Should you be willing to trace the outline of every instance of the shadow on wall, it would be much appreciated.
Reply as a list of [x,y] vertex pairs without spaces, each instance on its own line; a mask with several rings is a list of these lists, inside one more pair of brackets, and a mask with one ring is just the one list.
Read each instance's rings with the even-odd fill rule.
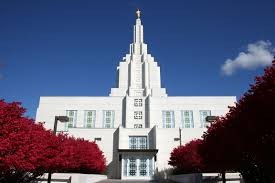
[[108,164],[106,172],[108,179],[116,179],[120,178],[120,164],[118,152],[119,136],[119,128],[117,128],[115,132],[113,134],[113,154],[112,161]]
[[122,103],[122,125],[125,129],[126,127],[126,97],[124,97]]

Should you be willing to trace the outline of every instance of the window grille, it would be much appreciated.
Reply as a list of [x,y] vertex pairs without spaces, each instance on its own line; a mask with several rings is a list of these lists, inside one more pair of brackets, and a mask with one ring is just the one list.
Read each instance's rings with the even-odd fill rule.
[[162,118],[163,122],[163,128],[173,128],[175,127],[174,116],[174,111],[162,111],[162,115],[163,119]]
[[134,106],[137,107],[142,107],[142,99],[134,99]]
[[142,111],[134,111],[134,119],[142,119]]
[[129,149],[147,149],[147,137],[145,136],[130,136],[129,139]]
[[114,123],[113,125],[114,121],[114,111],[110,110],[107,110],[103,111],[103,127],[106,128],[113,128],[114,126],[113,127]]
[[85,112],[84,123],[84,127],[89,128],[93,128],[95,127],[96,111],[94,110],[88,110],[86,111]]
[[66,112],[66,116],[68,116],[69,120],[66,124],[65,122],[65,128],[68,129],[66,128],[71,128],[76,127],[77,115],[77,110],[67,110]]
[[185,128],[194,128],[193,115],[193,111],[189,110],[183,110],[185,111],[181,111],[182,121],[182,127]]

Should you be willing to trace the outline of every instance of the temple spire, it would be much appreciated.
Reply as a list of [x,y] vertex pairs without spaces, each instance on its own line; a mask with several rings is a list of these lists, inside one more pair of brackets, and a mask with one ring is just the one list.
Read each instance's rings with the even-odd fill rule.
[[141,18],[141,11],[138,9],[136,12],[137,19],[136,20],[136,25],[134,27],[134,41],[132,42],[137,43],[139,43],[137,44],[143,43],[143,25],[142,27],[140,16]]

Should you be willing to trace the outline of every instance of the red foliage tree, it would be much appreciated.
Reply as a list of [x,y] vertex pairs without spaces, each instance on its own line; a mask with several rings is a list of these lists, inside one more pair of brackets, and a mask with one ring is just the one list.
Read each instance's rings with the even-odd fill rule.
[[25,111],[18,102],[7,103],[0,99],[0,182],[9,182],[16,183],[31,182],[38,176],[50,171],[53,172],[70,172],[93,173],[101,173],[105,168],[105,159],[102,153],[98,147],[94,142],[89,142],[82,139],[77,139],[60,134],[56,136],[50,131],[45,130],[42,123],[37,124],[31,119],[24,117],[23,115]]
[[[195,170],[200,171],[203,165],[197,162],[204,162],[203,171],[210,172],[216,172],[237,171],[241,173],[246,182],[275,182],[275,160],[274,156],[275,152],[275,61],[273,61],[271,66],[266,68],[264,75],[260,77],[256,77],[256,81],[237,103],[235,107],[231,107],[226,116],[219,118],[211,125],[203,136],[203,140],[197,143],[193,141],[188,144],[174,149],[171,155],[169,164],[177,168],[182,172],[186,172]],[[198,159],[201,161],[193,161]],[[195,143],[197,145],[191,146]]]
[[274,176],[275,164],[274,158],[275,150],[275,99],[275,62],[274,60],[272,66],[266,68],[264,75],[260,77],[256,77],[256,81],[238,102],[235,107],[231,107],[229,113],[223,118],[221,118],[214,123],[203,136],[204,141],[200,149],[203,158],[208,169],[213,170],[223,170],[221,171],[231,170],[240,171],[245,179],[251,182],[275,182]]
[[198,151],[198,148],[199,146],[202,142],[202,140],[198,139],[197,140],[193,140],[186,144],[182,146],[180,146],[174,149],[171,153],[169,164],[170,165],[176,168],[175,171],[177,173],[185,173],[200,172],[202,171],[204,167],[201,156]]
[[[60,148],[64,150],[57,156],[58,160],[61,160],[60,165],[61,163],[63,167],[62,170],[64,172],[87,173],[101,173],[105,170],[106,166],[105,158],[103,157],[102,153],[95,142],[90,142],[86,140],[80,138],[76,139],[73,137],[68,137],[61,134],[60,133],[59,138],[64,138],[65,136],[65,140],[62,144]],[[57,171],[60,172],[62,171]]]

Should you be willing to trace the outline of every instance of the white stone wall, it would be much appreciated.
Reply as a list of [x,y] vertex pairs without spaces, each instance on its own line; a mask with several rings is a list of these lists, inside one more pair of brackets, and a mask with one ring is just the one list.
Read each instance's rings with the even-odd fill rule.
[[144,128],[138,129],[140,128],[133,128],[127,129],[129,128],[125,129],[127,128],[121,128],[119,132],[120,132],[119,137],[119,149],[129,149],[129,136],[146,136],[147,138],[147,143],[147,144],[149,148],[149,144],[150,142],[148,141],[149,139],[149,132],[152,130],[149,128]]
[[172,129],[165,129],[157,128],[156,131],[156,149],[158,149],[159,150],[157,156],[157,165],[158,171],[161,171],[166,168],[169,168],[168,163],[171,151],[176,147],[179,146],[179,141],[175,141],[174,138],[179,137],[179,129],[174,128]]
[[157,125],[161,129],[163,125],[162,120],[162,111],[167,110],[174,111],[175,119],[175,128],[179,128],[181,124],[182,119],[181,118],[181,110],[192,110],[193,112],[194,128],[200,128],[200,115],[199,110],[211,110],[211,115],[216,116],[221,116],[225,114],[229,111],[228,106],[233,106],[236,101],[236,97],[213,97],[149,97],[150,112],[150,122],[151,126]]
[[[76,127],[80,128],[84,127],[84,110],[96,110],[96,119],[95,128],[103,128],[103,110],[115,110],[114,119],[114,129],[121,125],[122,119],[122,103],[123,97],[40,97],[39,108],[38,106],[36,117],[36,121],[41,122],[45,122],[45,127],[49,129],[53,129],[55,116],[66,115],[66,110],[77,110],[77,118]],[[63,131],[65,126],[64,124],[58,122],[58,131]]]
[[[145,124],[146,120],[146,116],[147,112],[145,109],[146,109],[145,97],[130,97],[126,96],[126,101],[125,106],[126,104],[126,110],[125,112],[126,118],[125,118],[127,123],[126,124],[124,127],[129,128],[134,128],[134,125],[137,124],[141,124],[143,128],[147,125]],[[134,112],[137,111],[141,111],[142,113],[142,119],[135,119],[134,116]],[[142,99],[142,106],[134,106],[134,100],[137,99]]]

